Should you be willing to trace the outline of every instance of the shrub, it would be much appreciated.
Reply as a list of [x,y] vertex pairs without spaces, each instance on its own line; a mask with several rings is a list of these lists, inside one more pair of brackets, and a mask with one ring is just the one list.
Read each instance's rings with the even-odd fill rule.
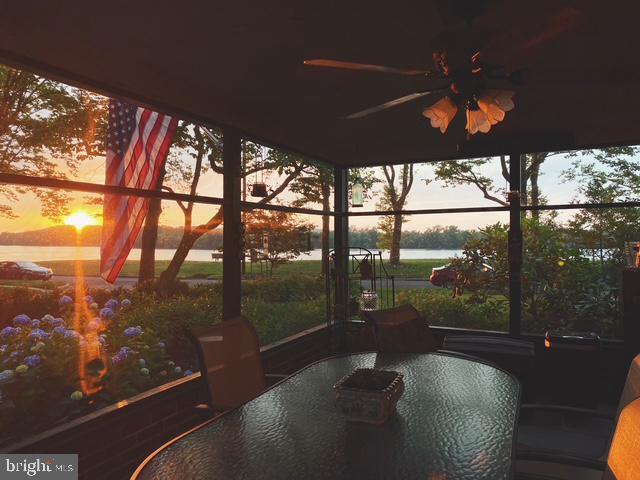
[[429,288],[422,290],[407,290],[399,292],[396,296],[396,304],[411,303],[431,325],[487,330],[508,331],[508,309],[507,298],[500,296],[488,297],[485,301],[478,303],[467,296],[459,296],[453,297],[450,290]]
[[[0,444],[36,432],[183,376],[198,369],[195,352],[185,333],[188,328],[207,326],[220,321],[222,314],[222,284],[190,286],[184,283],[177,286],[172,297],[158,296],[147,284],[132,290],[116,289],[112,290],[92,289],[79,301],[59,292],[40,293],[24,290],[25,298],[9,297],[21,310],[0,329]],[[320,277],[302,276],[243,282],[242,312],[254,323],[262,344],[271,343],[323,322],[325,318],[324,283]],[[81,312],[81,321],[77,320],[76,312]],[[90,357],[82,352],[93,352]]]

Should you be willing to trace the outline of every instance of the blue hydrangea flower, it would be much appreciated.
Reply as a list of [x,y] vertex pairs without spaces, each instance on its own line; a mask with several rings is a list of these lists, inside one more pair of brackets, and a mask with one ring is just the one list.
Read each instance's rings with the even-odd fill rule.
[[84,298],[84,299],[87,304],[91,304],[94,303],[94,299],[93,298],[91,295],[86,295]]
[[108,308],[114,311],[116,311],[118,307],[119,304],[117,300],[113,299],[109,299],[104,305],[105,308]]
[[106,308],[102,308],[99,313],[100,317],[105,319],[109,319],[113,318],[115,314],[113,310],[111,308],[105,307]]
[[2,384],[10,382],[14,378],[15,374],[13,370],[5,370],[1,372],[0,373],[0,384]]
[[4,344],[0,345],[0,354],[4,354],[6,351],[8,347],[8,345],[7,344]]
[[41,364],[41,359],[40,355],[36,354],[25,357],[24,362],[27,366],[31,367],[35,367]]
[[55,318],[51,321],[51,325],[54,327],[58,327],[60,326],[64,327],[65,325],[64,319],[62,318]]
[[43,321],[47,323],[52,324],[54,317],[50,314],[46,314],[42,317],[42,321]]
[[79,333],[74,330],[70,329],[64,331],[64,338],[69,339],[73,339],[78,338],[80,337]]
[[63,335],[63,336],[65,335],[67,331],[65,327],[63,326],[58,326],[54,327],[52,332],[55,334]]
[[194,373],[190,370],[186,370],[185,372],[184,370],[183,376],[185,377],[193,374]]
[[121,302],[121,306],[124,308],[130,307],[132,303],[131,300],[127,299],[123,299]]
[[135,326],[137,327],[129,327],[123,331],[124,335],[129,338],[134,338],[141,335],[143,331],[140,326]]
[[29,335],[29,338],[37,340],[46,340],[49,338],[49,334],[43,330],[39,328],[34,328]]
[[111,357],[112,363],[114,365],[123,361],[126,360],[132,351],[129,347],[124,346],[120,348],[120,349],[115,355]]
[[59,299],[59,303],[62,307],[63,306],[69,305],[73,303],[73,299],[70,296],[64,295]]
[[0,337],[5,338],[9,338],[13,336],[14,336],[20,332],[20,329],[14,327],[8,326],[0,330]]
[[14,317],[13,322],[14,326],[23,326],[28,325],[32,322],[31,321],[30,317],[24,314],[21,314]]
[[31,322],[32,329],[33,328],[38,328],[40,325],[41,321],[38,319],[33,319]]

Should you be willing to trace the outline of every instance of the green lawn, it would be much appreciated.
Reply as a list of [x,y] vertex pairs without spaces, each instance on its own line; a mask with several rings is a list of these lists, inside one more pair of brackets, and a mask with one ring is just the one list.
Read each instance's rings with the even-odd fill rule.
[[[384,263],[388,273],[396,277],[419,278],[424,278],[429,276],[433,267],[441,266],[448,263],[448,259],[431,259],[429,260],[405,260],[397,268]],[[188,261],[183,264],[179,274],[179,278],[222,278],[222,262],[210,262]],[[273,276],[285,276],[293,273],[314,275],[321,273],[321,262],[317,260],[300,260],[276,267],[273,272]],[[75,275],[76,261],[44,261],[39,263],[53,270],[56,275]],[[87,260],[81,262],[85,276],[99,276],[99,260]],[[125,263],[121,275],[127,277],[137,277],[140,262],[132,260]],[[246,276],[261,276],[260,266],[246,264]],[[168,265],[170,261],[156,261],[156,274],[162,272]]]

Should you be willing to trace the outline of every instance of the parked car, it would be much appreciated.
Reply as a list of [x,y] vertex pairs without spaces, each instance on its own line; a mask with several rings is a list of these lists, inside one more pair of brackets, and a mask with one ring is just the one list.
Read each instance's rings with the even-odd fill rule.
[[11,261],[0,262],[0,279],[44,280],[50,280],[54,272],[49,268],[43,267],[33,262],[23,261],[19,261],[15,262]]
[[[458,273],[455,267],[450,264],[432,268],[432,272],[429,281],[435,286],[446,288],[454,285]],[[484,273],[492,271],[493,269],[490,265],[483,263],[480,271]]]
[[429,280],[433,285],[445,288],[454,284],[457,273],[453,267],[450,264],[439,267],[432,268],[432,272]]

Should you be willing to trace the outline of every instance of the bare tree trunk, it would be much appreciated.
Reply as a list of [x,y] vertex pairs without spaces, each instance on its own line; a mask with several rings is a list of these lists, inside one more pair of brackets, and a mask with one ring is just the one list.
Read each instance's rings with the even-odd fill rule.
[[400,245],[402,233],[402,215],[395,213],[393,221],[393,227],[391,244],[390,251],[390,256],[389,263],[392,265],[398,265],[400,262]]
[[[149,208],[146,217],[141,239],[141,257],[140,261],[138,281],[141,282],[153,280],[155,276],[155,252],[157,240],[159,218],[162,211],[161,202],[161,198],[153,198],[149,200]],[[164,165],[159,172],[158,184],[157,188],[159,191],[163,183],[166,172]]]
[[[536,153],[534,154],[530,154],[531,162],[528,173],[528,178],[530,185],[530,206],[536,206],[540,205],[541,195],[539,185],[539,177],[541,165],[545,160],[548,155],[547,153]],[[540,216],[540,211],[536,210],[532,210],[531,213],[532,219],[538,220]]]
[[[323,275],[327,273],[325,264],[329,254],[330,216],[328,215],[323,215],[322,220],[322,230],[321,241],[322,259],[321,266]],[[322,202],[324,211],[330,211],[330,185],[322,184]]]
[[153,280],[155,276],[155,253],[158,231],[158,223],[161,212],[161,199],[157,198],[151,198],[141,239],[141,256],[139,270],[138,282],[143,282]]
[[177,249],[171,261],[166,270],[162,272],[159,278],[157,289],[162,294],[168,294],[172,285],[176,279],[180,269],[184,262],[188,254],[195,242],[201,235],[196,233],[195,230],[184,234]]

